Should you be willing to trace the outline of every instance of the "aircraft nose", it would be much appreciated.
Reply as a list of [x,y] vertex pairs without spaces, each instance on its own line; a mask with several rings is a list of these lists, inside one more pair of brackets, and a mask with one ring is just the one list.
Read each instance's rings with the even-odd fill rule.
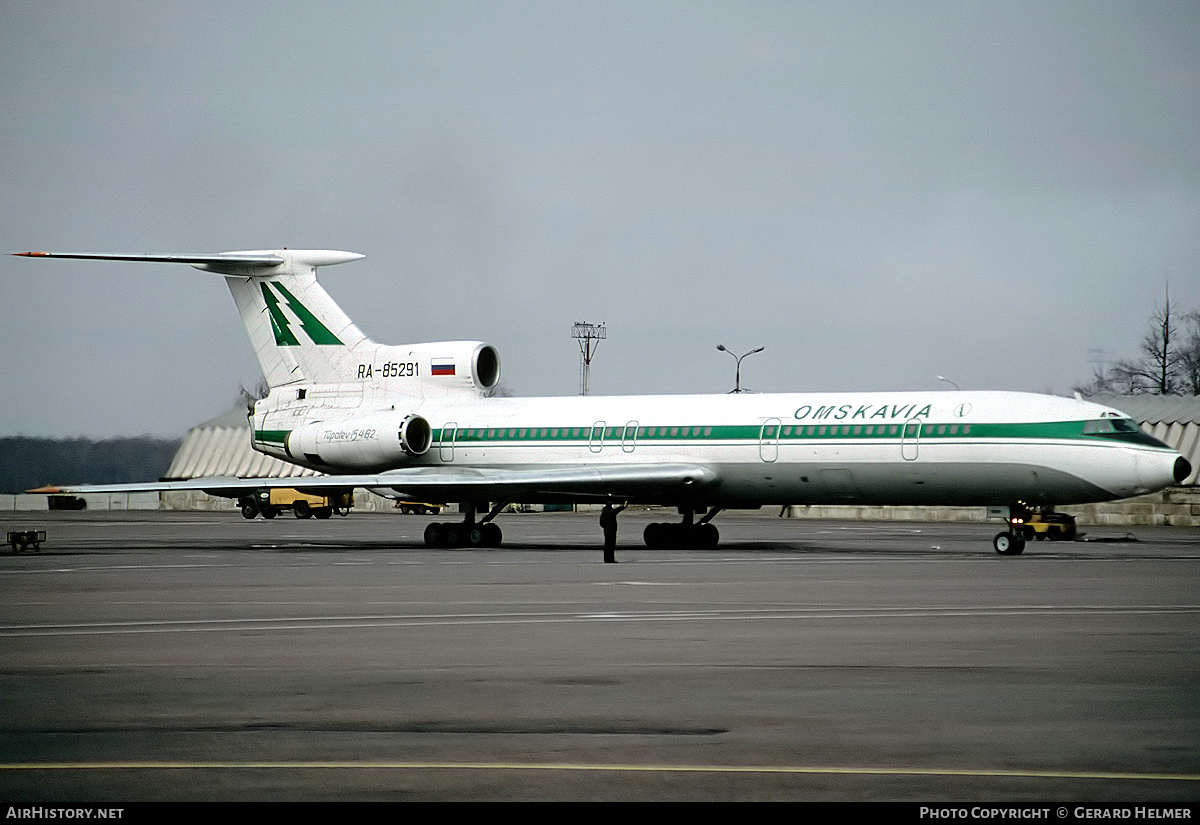
[[1136,455],[1136,475],[1140,485],[1136,494],[1161,490],[1174,484],[1178,484],[1191,475],[1193,469],[1191,463],[1179,453],[1173,450],[1141,451]]
[[1179,456],[1174,463],[1174,478],[1176,484],[1182,483],[1185,479],[1191,475],[1192,471],[1192,467],[1186,458]]

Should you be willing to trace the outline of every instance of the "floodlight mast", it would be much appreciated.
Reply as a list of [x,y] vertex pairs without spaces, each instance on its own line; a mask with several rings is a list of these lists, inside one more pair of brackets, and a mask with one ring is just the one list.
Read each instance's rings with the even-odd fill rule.
[[585,322],[574,322],[571,336],[578,341],[581,353],[580,376],[580,396],[587,396],[589,389],[589,376],[591,360],[598,346],[599,341],[606,338],[606,328],[604,323],[598,324],[593,324]]

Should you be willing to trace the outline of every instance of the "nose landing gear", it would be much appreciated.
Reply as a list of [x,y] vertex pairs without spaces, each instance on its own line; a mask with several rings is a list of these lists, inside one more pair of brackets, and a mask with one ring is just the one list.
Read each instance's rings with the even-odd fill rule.
[[[1019,555],[1023,552],[1028,541],[1057,540],[1074,541],[1078,535],[1075,518],[1066,514],[1054,512],[1053,507],[1048,505],[1028,505],[1019,502],[1008,507],[1008,514],[1006,520],[1009,530],[996,535],[992,542],[997,553],[1003,555]],[[989,514],[1003,516],[1001,511],[1006,508],[989,508]]]
[[1001,555],[1019,555],[1024,551],[1026,542],[1024,536],[1016,532],[1010,528],[1010,531],[998,533],[993,540],[993,544],[997,553]]

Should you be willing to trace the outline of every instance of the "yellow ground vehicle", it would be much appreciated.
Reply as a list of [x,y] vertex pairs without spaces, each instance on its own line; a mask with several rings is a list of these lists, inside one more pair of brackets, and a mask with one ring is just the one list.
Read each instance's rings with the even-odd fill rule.
[[1020,516],[1013,515],[1013,530],[1019,530],[1026,541],[1046,539],[1072,541],[1076,538],[1077,532],[1076,523],[1074,517],[1059,513],[1030,511]]
[[397,501],[393,507],[399,510],[404,514],[419,514],[417,515],[429,514],[438,515],[446,505],[425,502],[405,501]]
[[239,497],[239,505],[245,519],[252,519],[260,514],[267,519],[271,519],[284,510],[292,510],[296,518],[309,518],[314,516],[319,519],[326,519],[335,513],[344,516],[348,514],[353,503],[351,493],[329,496],[324,496],[306,493],[290,488],[257,489],[252,495]]

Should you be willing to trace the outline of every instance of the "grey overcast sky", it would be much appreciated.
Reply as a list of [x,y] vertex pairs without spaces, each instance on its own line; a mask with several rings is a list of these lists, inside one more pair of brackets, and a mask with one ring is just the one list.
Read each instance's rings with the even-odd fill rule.
[[[578,351],[568,332],[575,319],[609,324],[591,374],[593,394],[724,392],[732,387],[733,361],[714,347],[767,349],[744,362],[743,383],[759,391],[946,389],[938,373],[967,388],[1066,392],[1090,373],[1089,348],[1132,354],[1169,282],[1174,307],[1200,309],[1200,2],[653,2],[69,2],[0,0],[0,228],[4,251],[208,252],[289,246],[364,252],[366,260],[321,271],[324,285],[369,336],[386,343],[462,338],[488,340],[502,352],[505,385],[518,396],[577,392]],[[4,259],[0,260],[0,436],[181,435],[187,427],[226,410],[259,373],[223,280],[182,266]]]

